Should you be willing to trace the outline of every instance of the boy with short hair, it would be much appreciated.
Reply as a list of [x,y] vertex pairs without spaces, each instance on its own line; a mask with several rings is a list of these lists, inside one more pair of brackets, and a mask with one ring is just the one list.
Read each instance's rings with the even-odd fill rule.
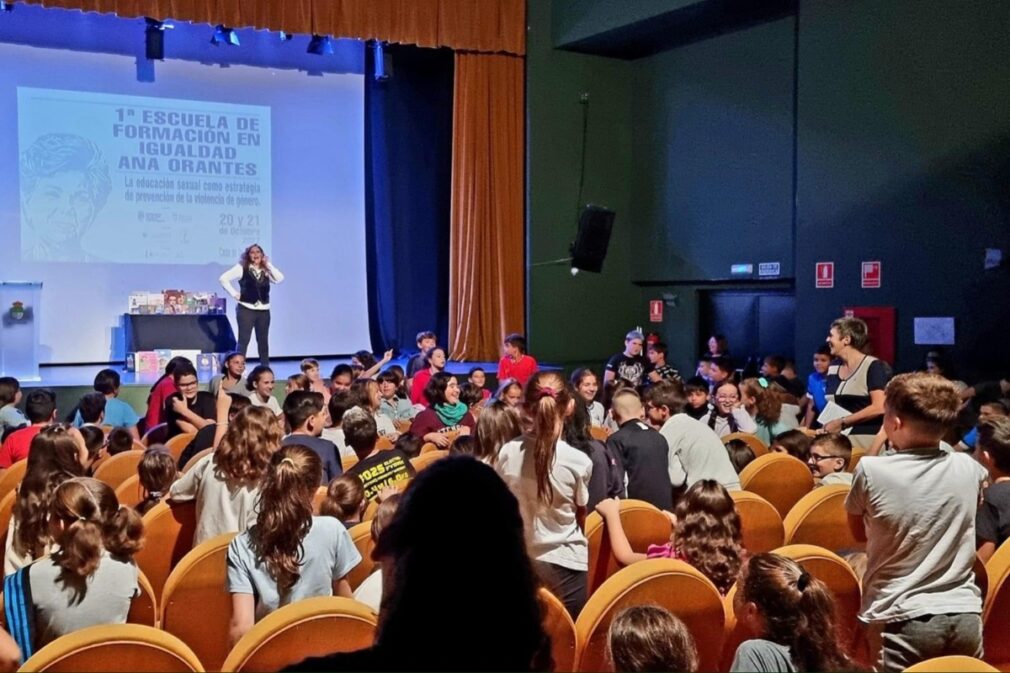
[[356,408],[347,412],[344,416],[342,425],[347,444],[353,449],[359,461],[346,472],[361,478],[365,491],[365,499],[369,500],[375,497],[384,489],[414,476],[415,472],[406,453],[397,448],[381,451],[376,450],[378,432],[374,418],[362,409]]
[[978,439],[979,459],[988,470],[990,484],[983,494],[983,500],[979,507],[976,518],[976,536],[978,547],[977,554],[983,562],[987,561],[1010,535],[1010,417],[1005,415],[991,418],[981,423],[978,428]]
[[538,362],[526,352],[526,339],[521,334],[513,333],[505,337],[503,349],[504,353],[499,363],[497,377],[500,382],[510,378],[515,379],[524,389],[527,382],[538,370]]
[[683,412],[692,418],[699,420],[710,412],[709,402],[710,395],[708,382],[699,377],[691,377],[684,385],[684,389],[686,397],[686,404]]
[[80,399],[74,424],[77,428],[83,425],[102,425],[105,417],[106,399],[102,393],[96,392],[86,394]]
[[806,414],[803,423],[803,427],[810,428],[815,427],[816,419],[826,406],[826,374],[831,362],[830,348],[826,343],[818,347],[813,356],[813,372],[808,376],[806,397],[808,401]]
[[728,357],[724,356],[720,356],[712,359],[709,369],[708,381],[710,382],[710,390],[713,394],[724,382],[733,381],[734,371],[733,361]]
[[22,399],[19,381],[13,377],[0,377],[0,441],[10,431],[28,425],[28,420],[16,406]]
[[327,484],[333,479],[343,473],[342,466],[336,445],[332,442],[321,437],[327,413],[322,394],[315,392],[298,390],[291,393],[286,397],[283,407],[284,416],[291,431],[282,441],[282,445],[298,445],[310,449],[318,455],[323,466],[322,485]]
[[425,330],[418,333],[416,337],[416,344],[418,348],[418,352],[410,358],[407,364],[406,376],[409,390],[409,381],[413,378],[417,371],[425,368],[425,353],[437,345],[437,337],[433,331]]
[[27,458],[32,440],[45,426],[55,421],[57,411],[55,394],[51,390],[45,389],[34,389],[27,394],[25,404],[26,415],[30,425],[17,430],[10,434],[0,447],[0,468],[9,468],[13,463]]
[[698,481],[713,478],[729,490],[740,490],[740,480],[718,435],[706,425],[684,413],[686,398],[683,385],[672,381],[664,381],[649,388],[645,395],[646,413],[653,425],[660,427],[659,433],[667,440],[669,454],[668,474],[673,488],[688,488]]
[[111,456],[133,450],[134,446],[134,439],[127,429],[121,428],[113,428],[109,433],[106,440],[106,453]]
[[[126,428],[134,439],[140,440],[138,428],[139,416],[129,404],[118,399],[121,380],[119,373],[112,369],[101,369],[96,375],[93,384],[93,389],[105,397],[104,416],[102,423],[109,426]],[[79,413],[74,420],[74,425],[79,428],[82,423],[89,421],[81,420]]]
[[979,430],[979,426],[984,423],[993,418],[1005,417],[1009,414],[1007,408],[1003,402],[997,401],[993,401],[984,403],[980,405],[977,424],[956,444],[956,450],[971,452],[975,450],[978,438]]
[[651,369],[648,375],[650,382],[655,383],[664,380],[681,380],[679,372],[667,363],[668,346],[662,341],[657,341],[648,345],[647,350],[647,357],[650,363]]
[[660,509],[673,511],[673,491],[669,476],[669,447],[664,437],[644,422],[645,412],[640,396],[633,389],[623,389],[614,394],[610,412],[620,428],[608,438],[606,443],[610,454],[617,457],[626,475],[627,498],[645,500]]
[[959,416],[960,397],[954,384],[938,376],[914,373],[896,376],[886,385],[883,427],[896,453],[891,456],[866,456],[859,462],[845,506],[854,538],[867,542],[867,568],[863,577],[861,620],[869,625],[868,638],[879,671],[901,671],[918,662],[938,656],[963,655],[979,658],[982,654],[982,595],[973,578],[976,540],[975,515],[987,473],[970,455],[942,450],[940,441]]
[[851,485],[853,475],[846,471],[852,454],[852,444],[848,437],[839,433],[831,433],[818,436],[811,441],[809,446],[807,462],[817,485],[825,485],[836,484]]

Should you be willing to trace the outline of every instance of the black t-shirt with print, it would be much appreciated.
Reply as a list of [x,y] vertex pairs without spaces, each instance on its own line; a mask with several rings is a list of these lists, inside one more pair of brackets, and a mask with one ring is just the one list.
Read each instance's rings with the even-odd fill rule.
[[605,367],[607,371],[613,371],[618,379],[625,379],[637,386],[642,385],[647,367],[647,363],[645,357],[641,356],[627,356],[622,352],[611,357],[607,362]]
[[407,480],[414,476],[415,472],[406,453],[399,449],[393,449],[380,451],[362,460],[347,470],[347,474],[357,475],[364,485],[366,500],[374,498],[384,489],[401,481]]

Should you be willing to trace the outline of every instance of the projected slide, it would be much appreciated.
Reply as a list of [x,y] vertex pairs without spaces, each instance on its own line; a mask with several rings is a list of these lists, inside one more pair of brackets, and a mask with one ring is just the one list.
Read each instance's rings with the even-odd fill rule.
[[267,106],[18,87],[18,133],[21,204],[21,260],[27,262],[129,263],[138,264],[231,264],[245,246],[255,242],[271,247],[271,115]]

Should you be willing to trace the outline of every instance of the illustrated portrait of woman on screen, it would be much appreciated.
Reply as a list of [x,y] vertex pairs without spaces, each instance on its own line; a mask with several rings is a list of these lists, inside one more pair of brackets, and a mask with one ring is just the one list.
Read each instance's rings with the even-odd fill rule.
[[95,261],[82,247],[82,240],[108,199],[111,189],[111,181],[108,166],[99,147],[89,140],[73,134],[54,133],[41,136],[22,154],[20,164],[20,180],[22,213],[21,246],[23,261],[83,262]]

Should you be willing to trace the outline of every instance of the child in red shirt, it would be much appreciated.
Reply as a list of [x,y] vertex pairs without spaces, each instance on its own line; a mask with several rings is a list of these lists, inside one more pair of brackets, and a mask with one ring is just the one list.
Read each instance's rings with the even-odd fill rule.
[[538,365],[535,359],[526,353],[526,340],[521,334],[510,334],[504,340],[504,356],[499,363],[497,377],[499,381],[511,378],[515,380],[524,388],[526,383],[538,370]]

